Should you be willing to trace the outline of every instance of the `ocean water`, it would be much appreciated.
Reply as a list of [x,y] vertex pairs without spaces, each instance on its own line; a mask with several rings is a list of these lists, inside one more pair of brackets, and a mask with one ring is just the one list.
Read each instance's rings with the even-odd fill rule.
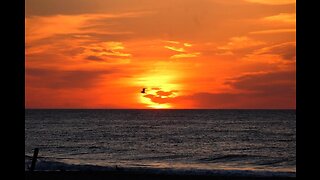
[[26,110],[25,119],[25,152],[26,158],[32,156],[34,148],[39,148],[39,159],[45,166],[38,165],[37,169],[44,170],[58,166],[49,166],[55,163],[63,163],[65,168],[70,167],[81,167],[81,165],[92,165],[102,167],[145,168],[160,170],[167,169],[173,170],[250,172],[270,172],[296,174],[296,110]]

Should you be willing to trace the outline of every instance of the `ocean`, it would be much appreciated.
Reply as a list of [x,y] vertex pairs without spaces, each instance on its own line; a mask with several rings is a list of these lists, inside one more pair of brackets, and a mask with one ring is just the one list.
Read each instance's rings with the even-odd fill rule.
[[39,159],[35,170],[84,170],[89,167],[93,170],[104,170],[109,168],[142,169],[161,171],[198,173],[202,172],[209,173],[233,173],[248,174],[296,176],[296,110],[290,110],[101,110],[35,110],[27,109],[25,115],[25,153],[26,171],[32,157],[34,148],[39,148]]

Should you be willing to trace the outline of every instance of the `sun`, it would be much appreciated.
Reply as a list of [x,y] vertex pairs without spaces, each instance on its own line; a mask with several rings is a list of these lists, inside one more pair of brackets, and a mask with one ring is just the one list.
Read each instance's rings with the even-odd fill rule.
[[[132,82],[134,86],[139,88],[137,96],[137,100],[140,104],[146,108],[158,109],[162,109],[175,108],[174,99],[175,97],[179,96],[181,92],[182,86],[179,82],[182,75],[180,71],[176,68],[172,67],[168,68],[169,64],[161,62],[156,64],[152,69],[136,76]],[[143,88],[146,88],[144,93]]]
[[147,106],[154,109],[167,109],[172,108],[172,106],[168,104],[155,104],[157,105],[153,105]]
[[145,104],[147,108],[158,109],[165,109],[172,108],[172,105],[169,103],[158,103],[154,102],[150,99],[144,96],[146,95],[141,93],[139,97],[140,98],[139,101],[143,104]]

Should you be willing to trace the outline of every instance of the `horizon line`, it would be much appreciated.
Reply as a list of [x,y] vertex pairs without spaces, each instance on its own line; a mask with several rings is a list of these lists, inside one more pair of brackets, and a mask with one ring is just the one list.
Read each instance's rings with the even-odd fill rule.
[[25,110],[296,110],[296,108],[158,108],[160,109],[152,108],[25,108]]

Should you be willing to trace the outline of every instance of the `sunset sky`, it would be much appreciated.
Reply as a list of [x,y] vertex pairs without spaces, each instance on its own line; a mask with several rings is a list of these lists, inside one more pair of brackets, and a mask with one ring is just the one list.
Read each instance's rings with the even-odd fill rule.
[[[26,40],[25,44],[26,54],[26,108],[127,108],[131,109],[158,108],[181,108],[185,109],[200,108],[237,108],[241,109],[280,108],[296,108],[296,4],[294,0],[26,0]],[[146,88],[146,93],[140,93],[142,88]]]

